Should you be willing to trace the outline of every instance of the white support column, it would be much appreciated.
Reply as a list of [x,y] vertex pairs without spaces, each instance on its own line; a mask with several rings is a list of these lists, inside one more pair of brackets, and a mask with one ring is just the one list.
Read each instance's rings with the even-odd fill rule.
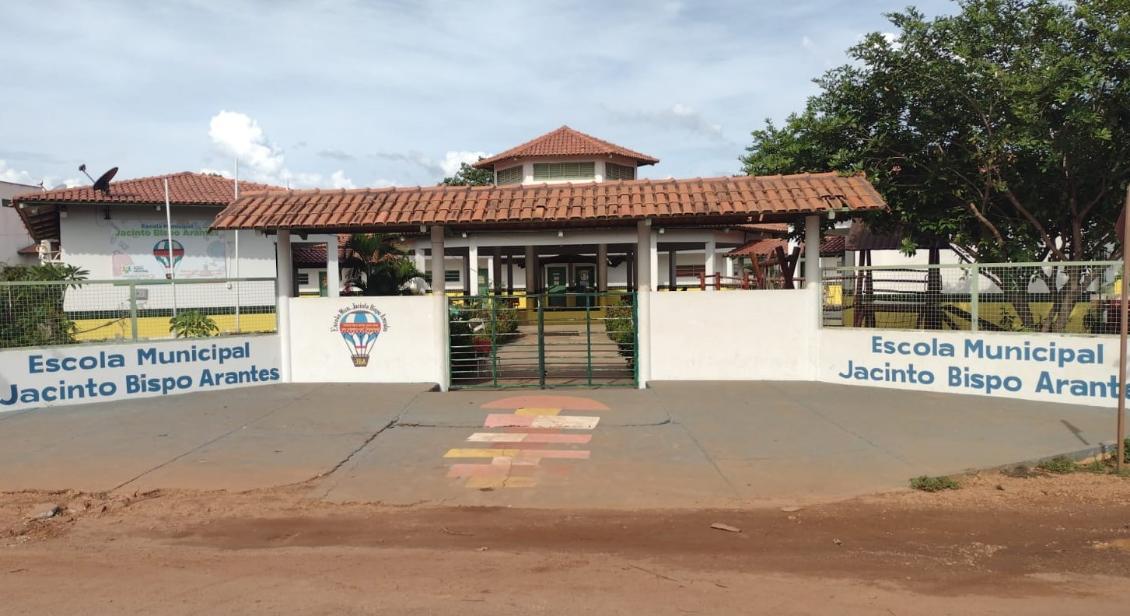
[[820,249],[821,245],[820,230],[820,216],[810,215],[805,218],[805,266],[804,270],[805,288],[818,288],[820,284]]
[[430,227],[432,257],[431,284],[434,303],[435,318],[441,331],[438,340],[438,353],[441,358],[435,378],[442,391],[447,391],[449,387],[449,344],[447,299],[445,291],[444,234],[444,227],[439,225]]
[[475,296],[479,294],[479,269],[478,246],[477,242],[471,242],[468,246],[468,264],[467,269],[469,294]]
[[638,282],[636,298],[637,306],[637,369],[640,389],[646,388],[650,373],[650,295],[654,273],[657,268],[657,245],[650,219],[637,222],[637,278]]
[[651,230],[649,234],[650,238],[648,243],[641,245],[647,249],[649,272],[649,281],[651,290],[657,290],[659,287],[659,262],[658,239],[658,234],[656,230],[649,226]]
[[732,279],[734,276],[734,258],[724,257],[723,258],[724,276],[729,279]]
[[276,238],[276,306],[277,326],[280,342],[280,370],[281,382],[287,383],[292,381],[289,303],[293,293],[293,263],[290,236],[290,232],[286,230],[278,230]]
[[336,234],[328,236],[326,244],[327,264],[327,296],[333,298],[339,297],[341,284],[340,279],[338,236]]
[[704,265],[707,282],[706,291],[713,291],[715,287],[715,281],[712,276],[716,273],[716,241],[713,237],[705,243]]
[[608,253],[607,244],[602,243],[597,245],[597,290],[600,292],[606,292],[608,289]]

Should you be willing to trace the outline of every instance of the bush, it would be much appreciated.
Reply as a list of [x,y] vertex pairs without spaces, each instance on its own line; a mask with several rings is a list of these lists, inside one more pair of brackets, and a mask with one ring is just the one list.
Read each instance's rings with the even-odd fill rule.
[[927,492],[937,492],[945,490],[952,490],[960,488],[960,484],[955,480],[947,476],[939,476],[933,477],[924,475],[910,479],[910,487],[916,490]]
[[180,311],[176,316],[170,319],[170,331],[178,338],[200,338],[209,337],[218,333],[219,329],[213,319],[198,310]]
[[1056,474],[1064,474],[1071,473],[1077,470],[1078,464],[1073,460],[1065,456],[1060,455],[1041,462],[1036,467],[1043,471]]
[[[4,286],[0,304],[0,347],[18,347],[69,344],[75,342],[76,326],[63,309],[67,289],[80,287],[79,282],[86,279],[88,272],[74,266],[55,264],[44,264],[36,266],[0,266],[0,281],[23,282],[45,282],[41,285]],[[50,284],[60,281],[69,282],[74,284]]]
[[629,367],[634,368],[636,337],[632,305],[626,301],[616,305],[605,308],[605,326],[607,334],[611,340],[618,344],[618,353],[627,360]]

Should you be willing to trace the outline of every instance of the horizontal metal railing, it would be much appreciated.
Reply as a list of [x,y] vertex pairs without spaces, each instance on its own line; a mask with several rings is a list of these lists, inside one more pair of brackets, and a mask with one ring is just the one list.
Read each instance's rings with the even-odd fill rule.
[[841,267],[822,269],[823,326],[890,329],[1111,334],[1118,331],[1117,300],[1122,292],[1121,261],[1091,261],[1087,262],[986,263]]
[[10,348],[115,341],[137,341],[185,336],[192,337],[277,331],[275,278],[218,278],[212,279],[153,280],[0,281],[0,348]]

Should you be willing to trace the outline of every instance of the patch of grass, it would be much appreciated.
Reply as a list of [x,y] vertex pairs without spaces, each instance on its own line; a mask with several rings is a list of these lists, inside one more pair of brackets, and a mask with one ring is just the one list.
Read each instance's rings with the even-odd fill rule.
[[1056,474],[1066,474],[1074,472],[1079,469],[1078,463],[1066,456],[1060,455],[1041,462],[1036,467],[1043,471]]
[[910,487],[913,489],[928,492],[937,492],[945,490],[952,490],[961,488],[959,483],[951,477],[945,476],[928,476],[924,475],[910,479]]

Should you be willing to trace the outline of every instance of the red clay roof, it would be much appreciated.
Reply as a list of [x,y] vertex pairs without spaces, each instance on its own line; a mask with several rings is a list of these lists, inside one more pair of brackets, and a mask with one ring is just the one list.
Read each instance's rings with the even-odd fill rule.
[[[170,203],[175,206],[205,206],[220,207],[228,205],[234,198],[234,181],[217,175],[188,172],[171,174],[111,182],[109,195],[96,191],[90,186],[31,192],[13,197],[12,202],[29,233],[36,240],[60,238],[58,205],[65,204],[81,205],[92,204],[164,204],[164,180],[168,178],[169,184]],[[285,190],[278,187],[240,180],[240,191]]]
[[583,155],[610,156],[617,155],[636,160],[641,165],[649,165],[659,163],[658,159],[597,138],[563,125],[559,128],[494,156],[483,159],[472,165],[477,168],[489,169],[502,162],[521,158],[540,157],[569,157]]
[[578,226],[620,224],[647,218],[687,224],[734,224],[789,221],[802,214],[825,213],[831,208],[856,212],[885,208],[885,203],[865,177],[828,173],[785,176],[703,178],[498,186],[447,186],[326,191],[316,190],[247,194],[220,212],[213,224],[213,229],[281,229],[354,231],[413,230],[420,225],[447,225],[467,228],[476,227],[538,228],[546,223]]
[[[761,238],[755,239],[735,248],[727,253],[727,257],[751,256],[756,255],[760,257],[771,256],[777,247],[782,247],[787,253],[789,249],[787,240],[778,238]],[[821,257],[828,257],[839,256],[844,253],[846,236],[842,235],[825,235],[821,242]],[[801,246],[803,255],[803,242]]]
[[[296,241],[292,246],[292,258],[295,265],[302,267],[325,267],[327,263],[326,243],[311,243]],[[347,234],[338,234],[338,253],[339,263],[345,259],[349,252],[348,245],[351,236]]]
[[[173,205],[202,205],[225,206],[234,199],[234,180],[211,174],[183,172],[172,174],[111,182],[109,195],[94,190],[92,186],[86,186],[34,192],[12,198],[13,204],[26,203],[129,203],[152,204],[164,203],[164,180],[168,178],[170,201]],[[240,181],[240,191],[283,190],[277,187],[252,182]]]
[[17,254],[27,256],[38,256],[39,244],[35,243],[24,247],[17,250]]

